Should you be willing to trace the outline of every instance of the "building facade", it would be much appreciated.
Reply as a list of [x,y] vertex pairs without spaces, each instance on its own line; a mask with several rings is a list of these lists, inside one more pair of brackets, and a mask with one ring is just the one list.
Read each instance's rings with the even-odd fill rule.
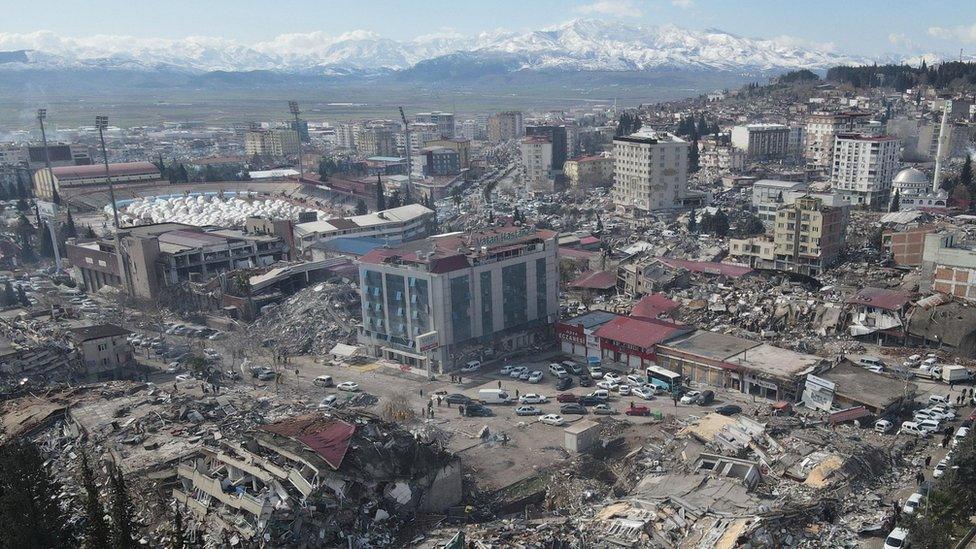
[[546,136],[528,136],[522,139],[520,146],[521,155],[524,172],[524,181],[526,190],[533,193],[550,193],[554,191],[553,144]]
[[689,143],[670,133],[642,129],[632,135],[614,138],[613,142],[614,182],[612,193],[613,202],[618,209],[628,213],[679,208],[687,190],[688,158]]
[[770,160],[786,158],[789,150],[789,138],[790,130],[787,126],[780,124],[747,124],[733,127],[731,131],[731,142],[735,148],[746,153],[748,158],[758,160]]
[[121,327],[109,324],[97,325],[74,328],[70,330],[69,339],[72,346],[78,353],[84,365],[85,376],[90,380],[97,381],[123,378],[136,364],[131,345],[126,338],[131,332]]
[[548,333],[541,335],[556,320],[558,312],[558,269],[556,232],[512,226],[471,233],[439,235],[394,248],[377,249],[362,257],[360,267],[363,322],[359,338],[373,356],[383,356],[411,366],[444,372],[454,369],[477,355],[483,346],[512,350],[533,344],[536,337],[552,337]]
[[438,126],[439,138],[450,139],[455,137],[455,115],[451,113],[436,111],[419,113],[415,115],[415,122],[434,124]]
[[961,233],[931,233],[924,235],[923,272],[931,282],[931,289],[946,294],[969,301],[976,301],[976,246],[963,241]]
[[571,188],[582,189],[612,185],[614,164],[613,158],[609,156],[597,155],[593,155],[567,160],[564,165],[564,173]]
[[831,180],[834,190],[845,196],[852,205],[861,205],[877,208],[887,208],[891,195],[891,186],[897,169],[900,141],[894,136],[875,136],[853,133],[840,133],[835,136]]
[[430,230],[436,219],[435,212],[417,203],[357,216],[328,219],[296,224],[294,228],[296,244],[301,251],[307,250],[313,244],[340,238],[376,238],[395,245],[429,236]]
[[299,132],[292,129],[269,129],[265,130],[252,130],[245,133],[245,152],[247,156],[257,156],[280,157],[296,155],[299,153],[300,141]]
[[807,117],[805,139],[805,157],[812,166],[820,169],[829,170],[832,165],[832,159],[834,148],[834,138],[838,132],[848,132],[871,133],[866,131],[871,117],[870,113],[855,111],[846,111],[844,112],[814,112]]
[[836,261],[844,245],[849,212],[847,208],[834,206],[826,206],[821,199],[807,196],[796,199],[792,204],[785,204],[777,210],[775,224],[773,229],[775,252],[775,269],[796,272],[811,276],[816,276],[833,265]]
[[523,117],[521,111],[506,111],[493,114],[489,117],[487,126],[488,138],[491,143],[499,143],[516,139],[522,137],[525,133]]

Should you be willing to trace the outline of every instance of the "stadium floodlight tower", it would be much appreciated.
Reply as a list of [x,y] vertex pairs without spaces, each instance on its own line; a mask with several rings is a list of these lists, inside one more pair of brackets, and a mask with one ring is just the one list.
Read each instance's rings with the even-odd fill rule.
[[47,179],[51,187],[51,195],[41,201],[35,188],[35,203],[39,218],[43,219],[47,225],[52,243],[55,262],[55,273],[60,274],[62,266],[56,229],[58,217],[58,205],[60,201],[56,186],[52,169],[44,122],[46,118],[46,108],[39,108],[37,112],[37,117],[40,127],[44,152],[45,166]]
[[104,132],[108,127],[108,117],[104,115],[97,115],[95,125],[100,137],[100,142],[106,179],[108,185],[114,220],[114,226],[117,234],[120,227],[117,205],[108,161],[105,141],[104,136]]
[[300,115],[300,110],[297,101],[288,101],[290,113],[294,116],[295,124],[294,130],[298,135],[298,156],[299,182],[300,182],[304,175],[302,153],[302,140],[299,115]]

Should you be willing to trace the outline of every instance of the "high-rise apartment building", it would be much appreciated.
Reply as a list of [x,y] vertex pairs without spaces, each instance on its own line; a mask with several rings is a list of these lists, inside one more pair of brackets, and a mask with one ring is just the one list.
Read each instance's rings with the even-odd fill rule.
[[612,198],[617,208],[626,212],[659,210],[680,207],[687,190],[688,158],[689,143],[672,134],[648,129],[642,129],[632,135],[613,138],[614,180]]
[[245,133],[245,152],[247,156],[260,156],[279,157],[297,155],[299,151],[299,133],[291,129],[263,129],[261,130],[251,130]]
[[869,133],[870,113],[858,111],[846,111],[842,112],[815,112],[806,117],[805,154],[807,161],[816,167],[823,169],[829,169],[832,164],[832,158],[834,146],[834,139],[837,133],[844,132]]
[[523,117],[521,111],[506,111],[490,115],[488,122],[488,138],[491,143],[498,143],[512,140],[520,138],[525,132]]
[[839,133],[835,136],[831,178],[833,189],[845,196],[852,205],[864,205],[874,207],[886,207],[890,198],[890,190],[897,166],[900,141],[895,136],[874,136],[856,133]]
[[567,158],[567,128],[564,126],[546,125],[534,125],[525,127],[525,133],[526,137],[535,136],[543,136],[547,138],[552,145],[552,169],[556,171],[561,171]]
[[773,233],[776,269],[795,272],[812,276],[818,275],[835,263],[844,244],[849,211],[847,207],[825,206],[822,199],[811,197],[801,197],[794,200],[792,204],[785,204],[777,210]]
[[745,152],[748,158],[759,160],[769,160],[786,158],[788,153],[790,128],[781,124],[771,124],[761,123],[736,126],[731,129],[731,143],[737,149]]
[[418,113],[415,116],[415,122],[436,124],[438,128],[441,138],[451,138],[455,137],[455,114],[437,111]]
[[500,350],[512,350],[532,345],[536,337],[543,337],[544,328],[556,320],[558,312],[558,268],[556,232],[525,227],[510,226],[471,233],[439,235],[393,248],[379,248],[362,257],[359,267],[363,322],[359,340],[373,356],[389,358],[408,365],[442,372],[452,370],[463,364],[472,351],[488,343]]
[[553,156],[553,145],[547,136],[528,136],[522,139],[520,146],[524,175],[525,189],[534,193],[545,193],[554,191]]
[[358,135],[358,143],[357,148],[360,153],[369,156],[375,156],[392,157],[397,155],[396,132],[384,126],[362,128]]

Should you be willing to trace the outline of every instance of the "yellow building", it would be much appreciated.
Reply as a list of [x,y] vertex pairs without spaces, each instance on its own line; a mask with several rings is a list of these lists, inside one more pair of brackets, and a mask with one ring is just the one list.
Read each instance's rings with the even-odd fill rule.
[[777,209],[773,228],[775,251],[774,268],[814,276],[818,275],[834,264],[844,244],[849,209],[843,207],[825,206],[821,199],[808,196],[798,197],[792,204],[785,204]]
[[613,185],[614,165],[613,158],[609,156],[593,155],[567,160],[564,164],[563,170],[571,188],[586,188]]

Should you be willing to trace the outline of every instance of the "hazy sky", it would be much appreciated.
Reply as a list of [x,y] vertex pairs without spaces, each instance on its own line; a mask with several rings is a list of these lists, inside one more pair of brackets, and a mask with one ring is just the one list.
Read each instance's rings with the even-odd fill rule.
[[86,37],[98,34],[169,38],[196,36],[225,37],[249,45],[281,34],[320,31],[329,36],[357,30],[372,31],[389,38],[408,39],[425,34],[454,32],[468,34],[491,30],[533,30],[579,17],[598,17],[648,25],[668,23],[694,29],[715,28],[748,37],[796,39],[797,44],[810,43],[839,52],[872,55],[889,52],[906,53],[941,52],[954,56],[964,47],[968,56],[976,51],[976,0],[909,1],[899,0],[575,0],[400,0],[55,0],[0,0],[0,33],[26,33],[45,30],[73,37]]

